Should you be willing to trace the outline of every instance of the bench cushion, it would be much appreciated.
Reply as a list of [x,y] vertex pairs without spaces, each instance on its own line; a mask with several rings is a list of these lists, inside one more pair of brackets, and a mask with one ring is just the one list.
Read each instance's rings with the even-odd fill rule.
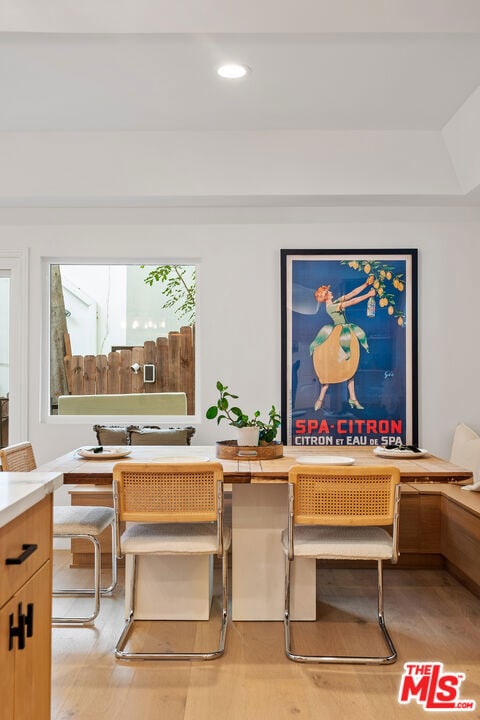
[[450,457],[450,461],[465,468],[472,471],[474,478],[474,483],[464,487],[469,490],[480,491],[480,437],[475,431],[465,424],[459,424],[455,430]]
[[129,445],[190,445],[191,438],[196,430],[192,427],[176,428],[162,428],[145,426],[141,427],[135,426],[131,426],[126,429],[129,435]]
[[191,445],[191,439],[195,433],[195,428],[191,426],[167,428],[161,428],[157,426],[132,425],[128,426],[104,425],[97,424],[92,427],[96,435],[98,445],[114,446],[129,445]]
[[126,427],[123,426],[97,425],[93,427],[97,437],[97,441],[99,445],[113,446],[128,445],[129,443],[129,436]]

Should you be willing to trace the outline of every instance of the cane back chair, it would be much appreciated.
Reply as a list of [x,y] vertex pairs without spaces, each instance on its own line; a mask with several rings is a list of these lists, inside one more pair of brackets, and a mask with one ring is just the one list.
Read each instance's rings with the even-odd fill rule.
[[[53,511],[53,537],[65,539],[84,539],[92,543],[94,548],[94,579],[93,588],[74,588],[70,589],[54,588],[52,592],[53,597],[81,597],[85,596],[94,598],[94,606],[92,611],[89,615],[74,617],[52,617],[52,624],[66,624],[74,626],[90,625],[99,614],[100,606],[100,597],[111,594],[117,584],[117,555],[116,546],[115,515],[112,508],[104,507],[54,506]],[[17,472],[30,472],[36,470],[37,466],[32,446],[30,442],[23,442],[0,449],[0,462],[4,471]],[[100,534],[111,525],[112,534],[112,575],[111,584],[105,588],[101,588],[101,549],[99,539]]]
[[[118,524],[121,520],[128,523],[127,528],[118,541],[120,555],[131,556],[128,617],[115,649],[115,656],[120,659],[183,660],[206,660],[218,658],[224,652],[227,623],[227,586],[228,562],[227,553],[230,543],[230,530],[223,525],[223,470],[221,464],[213,462],[165,463],[161,462],[142,463],[120,462],[113,469],[114,501]],[[216,649],[200,652],[136,652],[124,650],[135,625],[142,620],[135,620],[135,599],[138,570],[137,555],[217,555],[222,561],[222,613],[219,645]]]
[[[400,478],[398,469],[394,467],[376,467],[313,466],[295,465],[289,471],[289,498],[288,527],[282,532],[282,543],[285,556],[285,614],[284,618],[285,648],[288,659],[300,662],[370,664],[389,664],[395,662],[397,653],[385,624],[383,604],[383,561],[388,560],[395,564],[398,557]],[[355,561],[375,560],[377,567],[377,617],[388,651],[388,655],[378,656],[335,655],[305,655],[292,649],[290,610],[291,570],[295,557]]]

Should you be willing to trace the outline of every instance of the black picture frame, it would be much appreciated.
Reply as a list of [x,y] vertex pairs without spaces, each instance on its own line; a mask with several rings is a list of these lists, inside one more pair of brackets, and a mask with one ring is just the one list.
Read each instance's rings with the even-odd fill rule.
[[363,446],[418,444],[418,350],[417,249],[318,250],[312,249],[281,249],[281,307],[282,443],[289,445],[314,446]]

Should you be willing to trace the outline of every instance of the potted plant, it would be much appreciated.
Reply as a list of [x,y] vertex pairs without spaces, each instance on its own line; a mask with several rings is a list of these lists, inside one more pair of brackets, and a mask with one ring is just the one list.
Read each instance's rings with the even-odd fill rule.
[[227,420],[229,424],[237,428],[238,433],[237,440],[238,445],[263,445],[272,443],[275,439],[279,427],[281,423],[281,418],[274,405],[270,408],[267,421],[260,418],[261,413],[258,409],[250,417],[238,407],[230,405],[231,400],[237,400],[238,396],[229,392],[228,387],[217,381],[216,387],[219,393],[219,397],[216,404],[208,408],[205,415],[209,419],[217,419],[217,425],[223,420]]

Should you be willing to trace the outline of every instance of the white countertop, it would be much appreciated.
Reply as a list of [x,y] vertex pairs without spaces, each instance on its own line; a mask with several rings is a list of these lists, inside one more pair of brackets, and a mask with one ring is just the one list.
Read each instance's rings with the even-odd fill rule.
[[4,526],[37,503],[44,497],[62,485],[63,481],[63,473],[51,472],[33,472],[0,472],[0,527]]

